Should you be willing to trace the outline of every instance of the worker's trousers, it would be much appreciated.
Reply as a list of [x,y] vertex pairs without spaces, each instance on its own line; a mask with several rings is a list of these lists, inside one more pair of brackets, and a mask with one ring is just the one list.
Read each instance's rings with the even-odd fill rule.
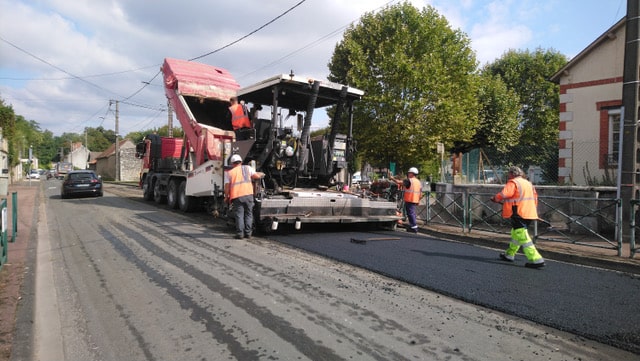
[[417,203],[405,202],[405,208],[409,225],[408,225],[410,229],[415,230],[418,228],[417,223],[416,209]]
[[253,210],[254,202],[253,195],[246,195],[248,196],[243,196],[233,199],[232,203],[234,211],[236,231],[236,235],[241,237],[244,236],[249,236],[252,234],[253,222]]
[[523,252],[530,263],[538,264],[539,263],[544,263],[544,259],[537,250],[533,242],[528,233],[528,226],[531,220],[526,220],[516,216],[511,218],[512,223],[511,240],[507,249],[505,252],[505,256],[509,259],[513,260],[518,250],[522,247]]

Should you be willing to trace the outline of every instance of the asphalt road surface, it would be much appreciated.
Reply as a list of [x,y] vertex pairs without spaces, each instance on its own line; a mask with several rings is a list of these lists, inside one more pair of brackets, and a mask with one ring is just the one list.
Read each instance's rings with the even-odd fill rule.
[[361,267],[438,293],[503,312],[633,351],[640,354],[640,314],[637,310],[637,301],[640,294],[640,276],[548,260],[544,269],[530,269],[523,267],[527,259],[521,254],[515,263],[504,262],[498,258],[499,251],[464,243],[459,243],[403,232],[380,232],[366,235],[348,232],[322,232],[318,229],[303,234],[271,236],[276,240],[332,259]]
[[[17,354],[29,360],[637,360],[639,355],[528,320],[556,319],[572,306],[587,312],[613,313],[609,307],[619,307],[626,288],[636,296],[623,302],[637,302],[638,280],[627,275],[552,263],[540,272],[495,261],[495,251],[471,246],[455,250],[446,246],[459,244],[396,232],[383,235],[401,236],[402,240],[352,243],[349,238],[380,237],[375,233],[348,231],[335,233],[317,232],[238,240],[219,222],[202,222],[203,217],[185,215],[108,190],[103,198],[60,199],[57,180],[43,183],[38,226],[38,256],[32,339],[16,339]],[[564,289],[563,275],[576,282],[586,277],[591,285],[610,282],[608,296],[595,310],[575,288]],[[583,318],[584,329],[615,329],[618,318],[602,316],[594,326],[594,318]],[[547,297],[545,315],[537,315],[543,297]],[[498,311],[519,309],[524,318]],[[502,307],[484,307],[493,297]],[[622,322],[620,332],[629,333],[629,322]],[[22,327],[30,327],[28,322],[17,322]],[[314,252],[299,249],[303,245]]]

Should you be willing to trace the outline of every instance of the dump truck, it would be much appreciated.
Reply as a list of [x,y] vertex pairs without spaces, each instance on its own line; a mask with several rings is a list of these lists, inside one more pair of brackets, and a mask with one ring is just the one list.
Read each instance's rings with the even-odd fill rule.
[[[230,155],[239,154],[245,163],[264,173],[265,177],[255,185],[254,223],[257,231],[270,232],[288,223],[299,230],[306,223],[369,223],[373,225],[394,228],[400,218],[395,203],[386,200],[370,199],[344,191],[343,186],[349,178],[348,166],[355,156],[352,133],[353,103],[363,96],[363,91],[345,85],[288,74],[277,75],[241,89],[227,70],[217,67],[188,61],[166,58],[162,67],[166,95],[184,131],[184,138],[163,137],[150,133],[136,148],[136,156],[144,160],[139,180],[144,198],[187,212],[203,209],[217,216],[230,216],[230,211],[224,201],[224,172],[228,169]],[[233,130],[229,108],[231,97],[236,97],[249,108],[253,124],[250,129]],[[313,113],[331,106],[330,130],[324,135],[311,137]],[[349,129],[349,134],[340,134],[339,129]]]
[[147,135],[136,147],[136,157],[142,159],[142,167],[139,182],[144,199],[167,204],[172,208],[178,208],[184,212],[191,212],[205,208],[212,212],[217,212],[224,207],[223,200],[223,180],[225,160],[231,153],[231,148],[235,135],[230,124],[228,107],[230,98],[236,96],[240,86],[229,72],[222,68],[178,59],[166,58],[161,68],[163,74],[165,94],[182,127],[184,134],[184,138],[163,137],[153,134]]

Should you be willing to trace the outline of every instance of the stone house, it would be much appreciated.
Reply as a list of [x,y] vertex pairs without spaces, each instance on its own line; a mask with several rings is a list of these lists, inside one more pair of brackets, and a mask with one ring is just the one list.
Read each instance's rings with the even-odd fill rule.
[[619,147],[621,138],[620,127],[622,100],[622,89],[625,43],[625,17],[610,28],[572,59],[555,74],[550,79],[560,86],[559,159],[559,184],[590,185],[614,185],[618,166]]
[[[126,139],[119,142],[119,161],[120,165],[119,170],[120,177],[119,181],[138,181],[141,168],[142,161],[135,157],[135,144],[130,140]],[[110,147],[95,158],[95,172],[105,180],[116,180],[116,163],[115,144],[112,144]],[[94,168],[91,164],[90,168]]]

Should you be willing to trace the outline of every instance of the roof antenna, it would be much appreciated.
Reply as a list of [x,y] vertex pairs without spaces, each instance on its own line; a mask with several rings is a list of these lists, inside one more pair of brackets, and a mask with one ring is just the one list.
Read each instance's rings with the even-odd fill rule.
[[289,75],[292,80],[295,75],[293,70],[291,68],[290,74]]

